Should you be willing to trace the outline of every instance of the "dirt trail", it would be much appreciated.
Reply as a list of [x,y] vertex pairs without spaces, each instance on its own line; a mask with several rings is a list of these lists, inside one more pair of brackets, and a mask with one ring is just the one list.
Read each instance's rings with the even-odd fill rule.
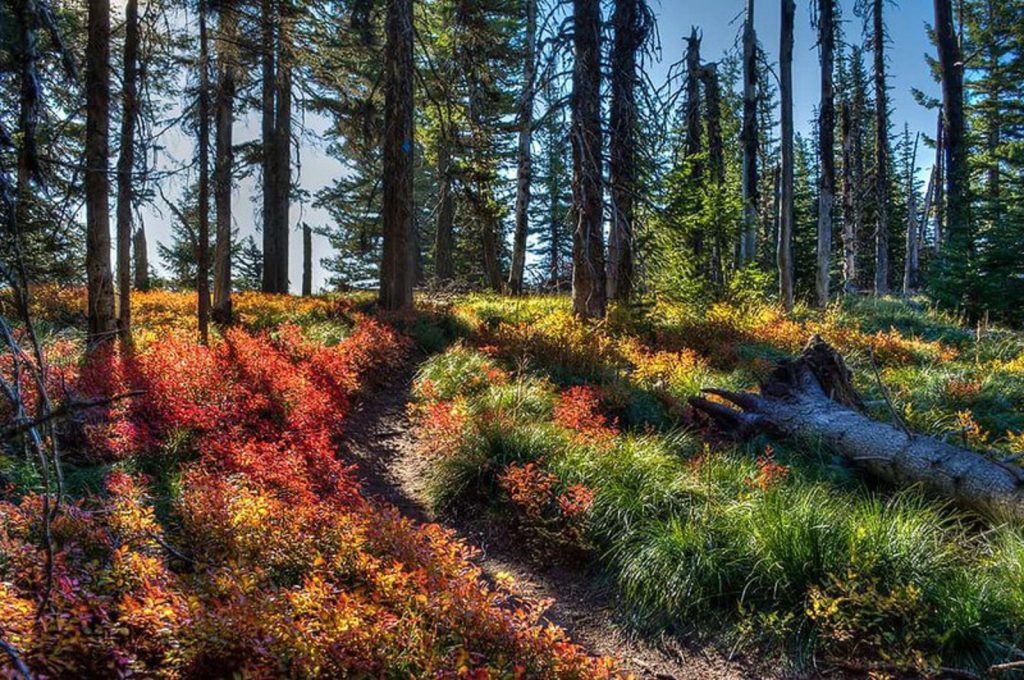
[[396,506],[404,514],[420,522],[437,522],[453,529],[466,541],[480,550],[479,564],[490,579],[501,573],[513,577],[516,591],[524,597],[552,601],[545,617],[566,630],[574,640],[586,646],[592,653],[615,656],[638,678],[669,680],[722,678],[727,679],[779,677],[773,673],[728,659],[713,648],[689,647],[669,639],[656,646],[629,636],[616,622],[614,593],[580,570],[554,566],[539,566],[519,550],[507,532],[489,522],[460,517],[433,517],[426,499],[424,485],[428,462],[418,454],[413,427],[406,414],[415,366],[410,365],[362,402],[347,418],[346,455],[359,466],[366,493]]

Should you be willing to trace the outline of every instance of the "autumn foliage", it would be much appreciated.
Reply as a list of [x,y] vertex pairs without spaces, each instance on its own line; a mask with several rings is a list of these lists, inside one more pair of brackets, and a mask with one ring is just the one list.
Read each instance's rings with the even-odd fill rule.
[[47,601],[39,495],[5,493],[0,501],[0,633],[39,677],[343,677],[608,677],[615,672],[611,661],[587,656],[558,629],[541,621],[541,609],[483,581],[470,549],[437,525],[419,525],[362,496],[357,473],[336,454],[346,415],[367,385],[402,362],[410,350],[409,340],[378,319],[354,315],[349,336],[331,347],[309,338],[300,325],[286,323],[256,332],[233,328],[205,347],[171,331],[129,353],[110,348],[62,371],[69,393],[86,397],[143,389],[145,395],[88,411],[66,434],[80,463],[110,465],[103,492],[67,502],[53,523],[55,554],[52,586]]

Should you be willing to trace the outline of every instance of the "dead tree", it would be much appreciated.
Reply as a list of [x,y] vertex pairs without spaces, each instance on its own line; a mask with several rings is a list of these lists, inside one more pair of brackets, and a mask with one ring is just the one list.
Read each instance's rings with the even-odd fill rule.
[[743,34],[743,121],[741,133],[741,140],[743,152],[742,163],[743,225],[740,243],[739,259],[741,266],[756,259],[758,208],[758,169],[757,162],[758,142],[757,109],[757,40],[754,25],[754,0],[747,0],[747,4]]
[[898,487],[917,486],[931,493],[952,500],[963,508],[988,516],[1024,519],[1024,470],[972,451],[869,418],[862,411],[861,399],[852,385],[850,370],[836,351],[818,336],[814,336],[798,360],[781,362],[769,379],[761,386],[759,394],[710,389],[704,391],[740,408],[736,410],[719,402],[693,397],[689,403],[698,411],[705,414],[726,431],[743,438],[762,432],[821,445],[871,476]]
[[956,247],[953,257],[968,257],[974,245],[970,236],[968,149],[964,113],[963,72],[962,56],[954,28],[954,21],[951,0],[935,0],[935,39],[938,49],[940,74],[942,83],[944,136],[943,142],[946,204],[944,241]]
[[537,0],[525,0],[526,18],[526,31],[523,57],[524,61],[523,82],[519,110],[519,132],[517,158],[517,188],[515,208],[515,223],[513,249],[508,285],[510,292],[515,295],[522,294],[527,245],[531,185],[533,172],[532,146],[533,116],[535,93],[535,87],[537,24]]
[[793,257],[792,243],[795,216],[794,199],[794,143],[792,70],[795,0],[781,0],[782,13],[780,39],[781,148],[782,153],[780,225],[778,235],[777,259],[781,300],[787,312],[792,311],[794,304]]
[[914,174],[916,170],[917,147],[920,136],[918,133],[915,139],[907,189],[907,204],[906,249],[903,283],[903,295],[908,296],[915,292],[919,284],[919,228],[917,208],[917,196],[914,185]]
[[412,0],[388,0],[387,6],[384,75],[385,107],[383,165],[383,240],[379,300],[382,307],[388,310],[406,309],[413,307],[413,290],[416,272],[413,197],[414,162],[413,33]]
[[859,221],[858,185],[855,180],[854,136],[858,133],[854,130],[855,125],[852,119],[851,107],[848,101],[843,101],[841,109],[841,140],[843,165],[842,169],[843,185],[843,271],[844,293],[849,294],[856,292],[857,258],[857,244]]
[[875,239],[875,265],[874,292],[876,296],[886,295],[889,291],[889,197],[888,174],[889,166],[888,107],[888,95],[885,65],[885,27],[883,13],[884,0],[873,0],[872,16],[873,22],[872,39],[873,43],[875,106],[875,186],[877,220]]
[[835,114],[833,82],[835,30],[834,25],[835,13],[834,0],[818,0],[818,35],[820,54],[821,97],[820,101],[818,129],[820,156],[817,257],[816,293],[818,306],[823,308],[828,304],[830,296],[830,271],[832,244],[833,208],[835,189],[835,163],[834,144]]
[[117,170],[117,203],[116,222],[117,282],[119,301],[119,330],[122,340],[128,343],[131,339],[131,263],[132,215],[134,199],[135,132],[139,109],[137,90],[138,82],[139,21],[138,10],[138,0],[128,0],[125,7],[125,37],[123,59],[121,139]]
[[604,317],[606,304],[606,277],[603,238],[603,194],[602,159],[603,141],[600,94],[601,80],[601,0],[573,0],[573,40],[575,56],[572,81],[571,106],[572,119],[571,132],[573,167],[573,215],[575,219],[573,234],[573,309],[575,314],[588,318]]
[[[709,179],[717,190],[721,191],[725,178],[725,161],[722,122],[721,94],[717,71],[717,64],[711,63],[701,67],[700,77],[704,92],[708,156]],[[714,283],[720,285],[724,282],[723,261],[722,253],[725,249],[724,236],[721,229],[716,229],[713,239],[710,266],[711,279]]]
[[[685,60],[686,70],[685,90],[686,94],[685,114],[686,134],[686,158],[690,164],[689,175],[694,184],[698,185],[702,181],[704,169],[701,158],[702,148],[702,134],[700,77],[701,63],[700,53],[701,37],[696,27],[692,27],[690,37],[686,39],[687,45]],[[705,235],[702,228],[698,227],[691,236],[691,249],[694,257],[703,270]]]
[[85,85],[86,94],[85,171],[84,176],[87,231],[86,256],[88,310],[88,332],[91,345],[110,338],[117,328],[110,252],[111,248],[109,205],[109,162],[110,36],[110,0],[88,0],[88,34],[86,52]]

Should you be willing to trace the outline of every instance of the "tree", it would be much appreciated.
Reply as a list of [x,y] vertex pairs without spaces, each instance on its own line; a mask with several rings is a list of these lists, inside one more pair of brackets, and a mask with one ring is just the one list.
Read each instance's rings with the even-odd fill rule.
[[[907,297],[917,290],[919,275],[919,230],[917,206],[917,193],[915,183],[916,163],[919,134],[915,138],[907,169],[907,212],[905,245],[906,251],[904,267],[903,294]],[[904,136],[909,137],[909,129],[905,128]]]
[[216,50],[218,80],[215,113],[215,147],[214,192],[216,223],[216,246],[214,255],[213,320],[222,325],[231,324],[232,318],[231,283],[232,279],[231,262],[232,207],[231,200],[233,168],[234,164],[233,131],[237,60],[235,44],[238,39],[238,8],[231,3],[224,3],[220,6]]
[[792,311],[794,304],[793,260],[794,196],[794,148],[792,70],[795,4],[794,0],[781,0],[782,14],[781,22],[780,73],[781,120],[781,146],[782,150],[781,173],[780,223],[778,237],[777,261],[779,274],[780,296],[786,311]]
[[818,138],[820,161],[817,257],[816,295],[818,306],[825,307],[829,301],[830,270],[832,246],[832,217],[835,188],[835,170],[834,147],[835,113],[833,83],[835,30],[834,26],[835,12],[833,0],[819,0],[817,12],[821,73],[821,97],[819,109]]
[[571,100],[572,120],[571,140],[573,163],[573,212],[575,223],[573,234],[573,285],[572,296],[574,313],[585,318],[600,318],[604,316],[606,304],[606,280],[603,243],[603,207],[602,154],[603,142],[600,95],[601,81],[601,15],[600,0],[573,0],[573,31],[574,59]]
[[638,80],[637,56],[649,36],[651,23],[649,10],[643,0],[616,0],[612,21],[614,36],[611,63],[611,79],[609,187],[611,198],[607,276],[608,298],[623,300],[630,299],[634,286],[634,258],[633,254],[636,212],[634,205],[637,188],[637,132],[638,119],[636,89]]
[[110,0],[88,0],[88,32],[85,75],[86,105],[85,171],[84,176],[87,231],[86,259],[88,306],[88,330],[90,343],[105,341],[117,329],[110,255],[111,243],[109,217],[109,163],[110,33]]
[[302,223],[303,249],[303,259],[302,282],[301,293],[304,297],[312,295],[312,231],[308,224]]
[[888,176],[889,162],[889,129],[887,79],[885,68],[885,27],[883,13],[884,0],[872,0],[872,27],[873,71],[875,98],[875,172],[874,179],[876,206],[875,259],[874,292],[876,296],[883,296],[889,292],[889,182]]
[[199,24],[198,131],[199,179],[198,194],[199,209],[198,224],[198,241],[200,245],[196,250],[197,271],[198,325],[200,343],[207,344],[210,314],[209,267],[209,250],[206,246],[210,241],[209,218],[210,209],[209,202],[209,127],[210,117],[209,84],[209,60],[206,0],[199,0],[198,20]]
[[119,303],[119,330],[123,341],[129,342],[131,338],[131,261],[132,217],[134,193],[135,131],[138,114],[138,97],[137,93],[139,34],[138,0],[128,0],[125,7],[125,35],[122,84],[122,112],[120,150],[117,168],[117,203],[116,224],[117,272]]
[[383,150],[383,253],[380,271],[380,303],[385,309],[394,310],[412,307],[415,275],[415,241],[413,211],[413,153],[414,149],[413,48],[412,0],[388,0],[386,24],[387,46],[385,52],[385,116]]
[[148,291],[150,288],[150,275],[148,261],[147,243],[144,226],[140,224],[139,228],[134,232],[132,248],[134,259],[134,286],[136,290],[143,291]]
[[739,251],[739,260],[741,265],[756,259],[758,223],[758,136],[757,113],[758,100],[757,93],[757,40],[754,25],[754,0],[747,0],[742,42],[743,46],[743,119],[741,137],[743,156],[742,162],[743,222]]
[[262,50],[261,73],[261,116],[263,191],[263,292],[288,293],[288,257],[290,177],[291,90],[290,18],[286,10],[286,0],[261,0],[261,28]]
[[511,293],[517,295],[522,292],[526,256],[533,168],[532,149],[533,114],[535,94],[536,62],[537,4],[536,0],[525,0],[526,20],[526,31],[523,55],[524,64],[522,92],[520,96],[517,182],[513,254],[508,284]]

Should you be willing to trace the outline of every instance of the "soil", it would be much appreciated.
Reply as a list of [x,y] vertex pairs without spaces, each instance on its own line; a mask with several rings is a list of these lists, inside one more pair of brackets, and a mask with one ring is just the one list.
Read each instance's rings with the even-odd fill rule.
[[585,646],[593,654],[617,657],[624,669],[638,678],[662,680],[780,678],[785,675],[749,659],[730,657],[715,647],[683,642],[671,637],[655,642],[632,635],[618,618],[614,592],[597,576],[587,573],[586,568],[552,564],[539,565],[499,522],[487,521],[483,513],[433,516],[425,493],[428,461],[422,454],[407,412],[415,366],[411,364],[366,397],[347,418],[344,455],[358,466],[367,495],[392,504],[407,516],[424,523],[435,522],[454,530],[458,536],[479,551],[478,562],[488,579],[512,577],[515,594],[525,599],[551,602],[544,618],[566,630],[573,640]]

